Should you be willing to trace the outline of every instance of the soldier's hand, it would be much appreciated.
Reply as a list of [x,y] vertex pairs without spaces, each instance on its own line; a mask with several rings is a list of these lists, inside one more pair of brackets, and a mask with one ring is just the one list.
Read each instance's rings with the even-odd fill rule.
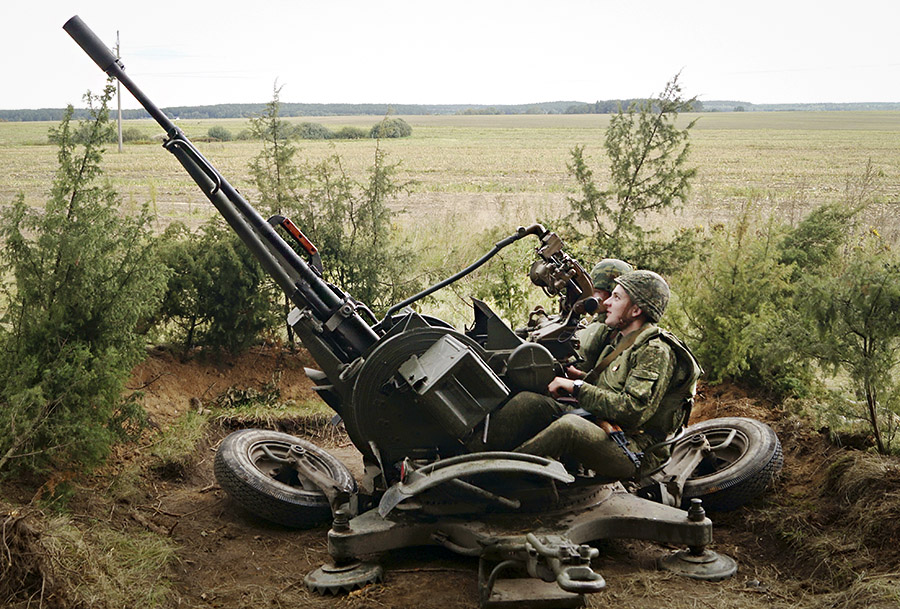
[[551,396],[555,398],[569,396],[572,394],[574,387],[574,380],[561,377],[555,377],[548,386],[548,390]]

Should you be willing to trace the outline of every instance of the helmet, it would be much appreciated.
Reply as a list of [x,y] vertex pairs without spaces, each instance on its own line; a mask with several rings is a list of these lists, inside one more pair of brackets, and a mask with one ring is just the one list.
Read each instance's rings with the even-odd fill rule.
[[592,269],[590,273],[594,289],[612,292],[614,288],[613,280],[620,275],[633,271],[633,267],[626,262],[616,259],[604,259],[597,263]]
[[614,279],[615,283],[619,284],[628,294],[634,304],[641,308],[651,322],[658,322],[665,310],[669,299],[670,292],[668,284],[659,274],[648,270],[636,270],[622,275]]

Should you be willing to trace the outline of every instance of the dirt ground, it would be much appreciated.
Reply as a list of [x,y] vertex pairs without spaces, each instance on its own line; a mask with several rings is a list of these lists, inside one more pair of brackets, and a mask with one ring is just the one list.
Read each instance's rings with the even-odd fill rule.
[[[326,526],[310,530],[290,530],[262,521],[235,505],[217,485],[212,471],[216,445],[232,430],[229,425],[214,425],[187,467],[168,470],[143,466],[140,492],[111,504],[91,500],[92,495],[107,490],[117,477],[150,449],[143,445],[120,450],[107,466],[83,483],[83,491],[73,499],[72,510],[114,522],[122,528],[148,530],[169,537],[177,546],[177,558],[168,576],[174,583],[173,606],[214,608],[315,607],[334,609],[365,607],[440,609],[477,607],[477,561],[439,548],[404,549],[380,558],[385,571],[385,581],[345,595],[322,597],[305,589],[303,577],[327,561]],[[829,564],[842,550],[815,553],[792,539],[778,523],[795,518],[797,530],[821,529],[847,514],[823,515],[831,502],[821,493],[828,480],[830,464],[847,452],[768,401],[731,387],[702,388],[693,420],[727,416],[747,416],[766,421],[776,429],[785,449],[785,470],[765,497],[735,512],[710,514],[715,524],[715,550],[737,559],[740,567],[735,577],[713,584],[681,578],[655,568],[656,558],[677,549],[651,543],[627,541],[599,542],[600,556],[593,565],[607,580],[607,589],[588,598],[589,607],[895,607],[900,606],[900,560],[896,540],[880,549],[852,547],[853,560],[868,560],[849,581],[835,577]],[[283,398],[310,399],[310,383],[303,374],[304,357],[267,349],[257,349],[243,356],[218,362],[183,361],[163,351],[156,352],[135,371],[131,387],[142,388],[153,425],[164,428],[189,409],[202,408],[228,388],[260,388],[276,380]],[[359,472],[361,459],[344,435],[313,426],[290,430],[305,435]],[[881,516],[900,522],[900,512]]]

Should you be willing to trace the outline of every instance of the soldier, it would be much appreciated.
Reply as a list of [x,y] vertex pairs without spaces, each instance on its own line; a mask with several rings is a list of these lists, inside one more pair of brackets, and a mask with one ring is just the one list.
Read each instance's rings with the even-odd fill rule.
[[633,271],[633,267],[626,262],[616,259],[603,259],[592,268],[590,274],[594,288],[593,295],[599,302],[599,308],[595,315],[594,320],[577,334],[580,342],[579,355],[585,360],[574,366],[569,366],[566,373],[569,378],[576,379],[583,379],[597,364],[601,352],[614,336],[616,331],[605,324],[606,308],[604,303],[610,296],[615,286],[614,279],[625,273]]
[[[492,414],[487,436],[481,450],[511,450],[577,462],[601,476],[618,479],[630,479],[638,473],[636,465],[599,425],[574,412],[576,408],[592,416],[598,422],[605,421],[622,427],[633,451],[638,452],[675,431],[682,421],[681,413],[657,411],[674,371],[675,355],[656,324],[665,310],[669,297],[669,289],[664,279],[653,271],[637,270],[614,278],[615,286],[610,296],[604,303],[607,309],[605,324],[619,334],[604,348],[599,362],[582,380],[556,376],[548,386],[548,395],[524,392],[515,395],[498,411]],[[573,398],[576,405],[566,404],[555,398]]]

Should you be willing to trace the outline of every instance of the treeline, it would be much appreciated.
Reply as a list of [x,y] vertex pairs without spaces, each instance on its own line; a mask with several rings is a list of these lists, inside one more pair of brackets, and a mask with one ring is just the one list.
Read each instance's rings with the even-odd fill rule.
[[848,103],[794,103],[772,104],[754,104],[749,102],[721,100],[703,101],[703,110],[709,112],[760,112],[793,111],[815,112],[822,111],[893,111],[900,110],[900,102],[870,102]]
[[[510,115],[533,114],[613,114],[643,100],[639,99],[612,99],[592,102],[561,101],[511,105],[475,105],[363,104],[325,104],[281,103],[281,115],[285,117],[318,116],[355,116],[364,115],[383,116],[388,114],[411,115]],[[692,108],[693,112],[840,111],[881,111],[900,110],[900,102],[828,103],[757,104],[740,101],[716,100],[702,102],[695,100]],[[248,103],[244,104],[221,104],[206,106],[176,106],[162,109],[171,119],[187,119],[250,118],[264,113],[266,103]],[[0,121],[20,122],[37,121],[61,121],[65,113],[63,108],[0,110]],[[145,110],[122,110],[123,120],[150,119]],[[73,119],[89,119],[88,109],[75,109]]]
[[[565,114],[570,107],[577,106],[580,102],[566,101],[531,104],[513,105],[425,105],[403,104],[325,104],[281,103],[280,110],[282,117],[321,116],[358,116],[362,115],[381,116],[390,114],[411,115],[501,114]],[[168,117],[175,119],[251,118],[265,113],[266,103],[248,103],[244,104],[222,104],[207,106],[181,106],[162,108]],[[0,110],[0,121],[61,121],[67,110],[60,108],[38,109]],[[122,110],[123,119],[130,120],[151,118],[145,110]],[[72,118],[79,120],[90,118],[88,109],[76,109]]]

